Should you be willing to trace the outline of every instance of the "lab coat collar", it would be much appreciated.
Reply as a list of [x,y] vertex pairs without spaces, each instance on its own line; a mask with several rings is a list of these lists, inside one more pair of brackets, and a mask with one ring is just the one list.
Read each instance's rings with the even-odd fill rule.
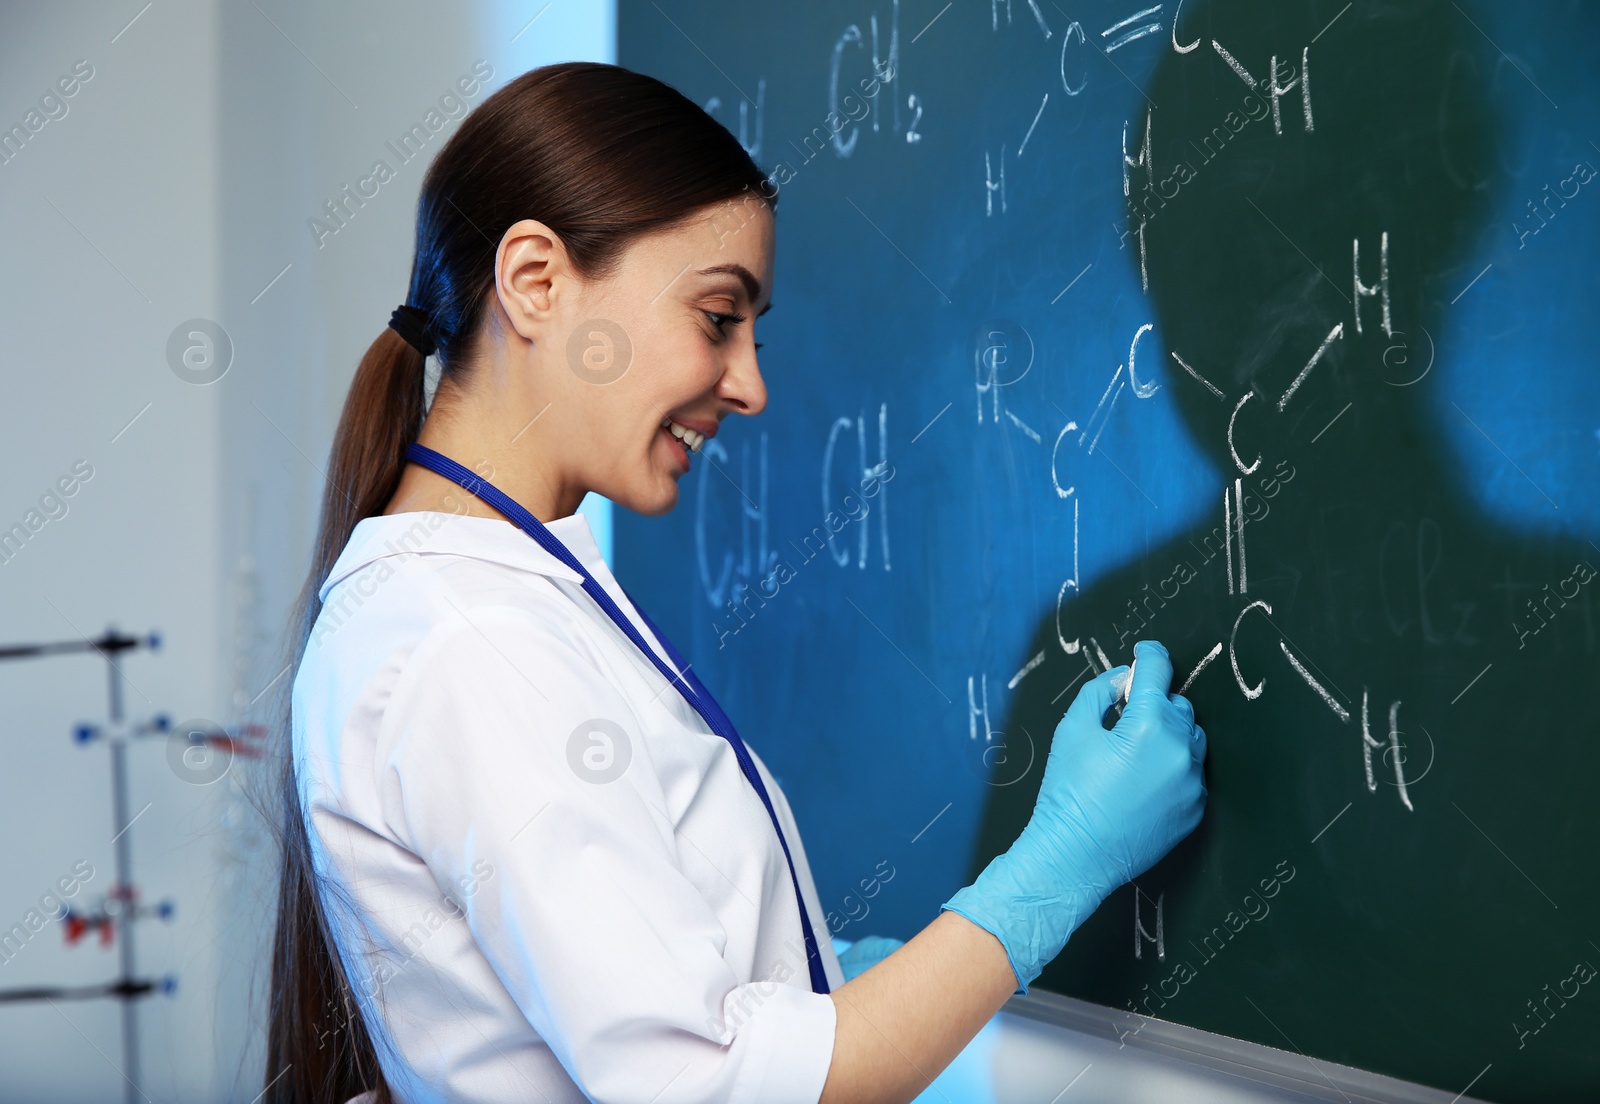
[[[492,562],[581,584],[582,577],[541,546],[532,537],[508,521],[435,511],[409,511],[395,514],[369,517],[359,521],[317,594],[324,602],[330,589],[342,579],[383,558],[414,553],[424,555],[454,555]],[[590,573],[599,576],[606,570],[585,515],[577,513],[548,522],[546,526]]]

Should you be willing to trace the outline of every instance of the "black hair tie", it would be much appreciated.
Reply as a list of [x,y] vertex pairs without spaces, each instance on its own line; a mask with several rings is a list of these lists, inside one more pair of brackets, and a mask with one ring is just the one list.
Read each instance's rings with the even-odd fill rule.
[[432,355],[437,348],[437,344],[431,333],[431,317],[425,310],[409,305],[403,305],[393,310],[388,326],[399,334],[403,339],[425,357]]

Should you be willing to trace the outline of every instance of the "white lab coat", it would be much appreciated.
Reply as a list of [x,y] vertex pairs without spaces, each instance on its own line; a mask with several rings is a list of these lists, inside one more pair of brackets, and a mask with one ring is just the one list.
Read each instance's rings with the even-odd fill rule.
[[[836,1018],[831,998],[812,993],[793,884],[769,816],[731,750],[584,591],[577,575],[508,521],[431,512],[411,512],[361,520],[321,590],[324,604],[293,687],[293,747],[322,895],[356,1000],[374,1024],[383,1072],[402,1101],[474,1102],[816,1102],[831,1060]],[[787,838],[831,988],[844,984],[795,822],[783,792],[751,748]],[[599,554],[583,514],[548,525],[656,646]]]

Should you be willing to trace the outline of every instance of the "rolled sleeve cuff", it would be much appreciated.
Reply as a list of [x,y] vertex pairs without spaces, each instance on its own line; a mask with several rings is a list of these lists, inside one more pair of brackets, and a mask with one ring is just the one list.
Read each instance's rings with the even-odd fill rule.
[[[750,1060],[743,1065],[746,1072],[732,1097],[742,1104],[818,1104],[831,1063],[836,1029],[836,1009],[831,997],[780,983],[772,983],[777,991],[765,996],[738,1034],[750,1048]],[[742,995],[737,991],[729,997],[730,1004]],[[741,986],[740,990],[756,990],[757,986]]]

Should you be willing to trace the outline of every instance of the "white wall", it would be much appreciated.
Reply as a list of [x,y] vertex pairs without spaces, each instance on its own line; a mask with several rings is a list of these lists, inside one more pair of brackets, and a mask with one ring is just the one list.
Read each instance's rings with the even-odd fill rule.
[[[127,707],[135,719],[166,711],[176,719],[220,714],[218,630],[220,393],[180,381],[165,361],[168,335],[183,320],[220,312],[217,9],[212,3],[163,3],[139,14],[138,4],[92,2],[79,5],[9,5],[0,34],[0,123],[22,122],[52,84],[82,59],[93,74],[0,169],[0,234],[7,260],[0,273],[0,327],[5,334],[5,399],[0,404],[0,524],[22,521],[52,483],[82,459],[94,473],[0,569],[0,641],[21,642],[92,636],[112,620],[127,630],[161,629],[166,648],[125,658]],[[97,897],[113,885],[108,748],[73,744],[71,725],[106,718],[104,662],[74,657],[0,664],[4,762],[0,790],[0,923],[9,929],[81,859],[95,872],[71,903]],[[168,768],[162,740],[147,740],[130,750],[132,811],[147,807],[130,833],[135,875],[149,899],[177,898],[176,921],[143,926],[140,971],[180,975],[176,996],[146,1002],[144,1090],[154,1098],[201,1097],[216,1078],[213,1036],[217,904],[197,875],[215,867],[220,788],[187,785]],[[21,1102],[120,1099],[118,1007],[110,1001],[0,1005],[0,1099]],[[0,988],[107,981],[116,974],[116,956],[92,944],[66,950],[58,926],[39,931],[0,971]]]
[[[0,128],[16,123],[81,59],[94,71],[0,169],[0,319],[7,337],[0,419],[0,529],[45,521],[0,562],[0,644],[74,638],[106,627],[162,631],[165,648],[122,661],[129,715],[266,721],[288,607],[303,577],[332,429],[354,366],[406,292],[415,199],[426,159],[415,159],[320,247],[306,223],[481,58],[494,74],[468,107],[521,71],[547,61],[615,56],[610,3],[532,4],[181,0],[86,3],[6,6],[0,14]],[[154,1100],[249,1101],[261,1090],[260,1013],[272,886],[265,838],[234,771],[212,786],[193,785],[170,767],[164,741],[152,738],[130,748],[133,870],[147,900],[175,899],[176,920],[140,926],[138,973],[177,976],[177,993],[141,1002],[141,1096]],[[0,930],[22,921],[55,881],[86,860],[95,872],[71,903],[82,906],[112,885],[108,749],[73,744],[72,724],[104,719],[106,675],[101,660],[73,657],[1,664]],[[118,1100],[126,1090],[116,1008],[110,1001],[0,1004],[0,1101]],[[93,945],[68,949],[50,924],[0,967],[0,989],[39,984],[88,984],[115,976],[116,956]],[[221,325],[234,350],[226,374],[205,386],[168,365],[168,336],[198,317]],[[37,499],[81,460],[94,472],[62,506]]]

